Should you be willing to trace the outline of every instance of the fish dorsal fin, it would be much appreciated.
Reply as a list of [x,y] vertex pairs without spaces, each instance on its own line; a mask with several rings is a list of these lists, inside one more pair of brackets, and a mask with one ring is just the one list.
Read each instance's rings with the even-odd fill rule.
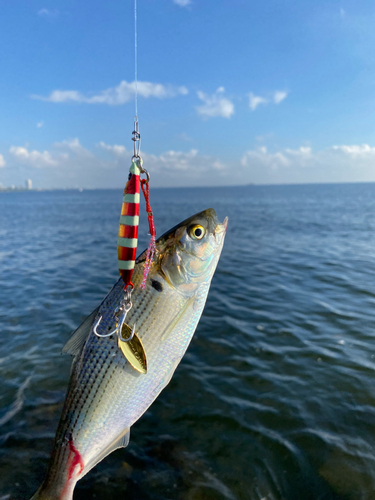
[[62,352],[70,354],[74,356],[78,354],[83,346],[87,338],[90,333],[97,314],[99,308],[96,308],[84,321],[73,333],[63,348]]
[[130,438],[130,429],[127,429],[123,435],[112,443],[102,452],[97,456],[91,460],[85,465],[83,473],[80,478],[87,474],[90,470],[94,467],[107,456],[114,451],[119,448],[124,448],[128,446]]

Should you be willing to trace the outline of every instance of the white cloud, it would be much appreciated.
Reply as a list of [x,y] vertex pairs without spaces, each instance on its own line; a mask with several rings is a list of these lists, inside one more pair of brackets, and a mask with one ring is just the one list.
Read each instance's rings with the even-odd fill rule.
[[182,133],[177,135],[176,137],[181,140],[185,142],[191,142],[192,140],[192,139],[186,132],[182,132]]
[[249,151],[244,154],[241,160],[241,165],[246,166],[253,164],[261,164],[265,167],[268,167],[274,170],[278,169],[281,166],[289,166],[290,162],[286,156],[286,155],[280,152],[273,153],[269,153],[266,147],[262,146],[256,150]]
[[157,168],[161,169],[183,171],[189,170],[189,172],[191,168],[196,168],[195,162],[197,158],[198,151],[192,148],[188,153],[184,152],[171,150],[164,153],[158,156],[152,155],[146,155],[144,160],[147,160]]
[[253,111],[261,104],[267,104],[269,100],[263,97],[254,95],[251,91],[249,95],[249,105],[251,110]]
[[325,182],[358,182],[375,181],[375,148],[363,143],[363,145],[337,145],[321,150],[313,151],[311,147],[305,146],[295,149],[283,149],[272,153],[265,147],[247,151],[241,159],[241,164],[245,169],[244,178],[251,176],[252,182],[261,183],[294,183]]
[[247,151],[243,156],[240,163],[244,166],[248,166],[256,164],[271,168],[271,169],[276,170],[283,167],[290,167],[297,164],[300,166],[305,166],[307,161],[314,160],[311,147],[303,146],[297,149],[289,149],[287,148],[274,153],[269,152],[265,145],[254,150]]
[[275,91],[273,96],[273,100],[275,104],[279,104],[280,103],[287,97],[288,93],[287,91]]
[[361,144],[363,145],[354,145],[348,146],[350,145],[333,146],[333,149],[337,151],[341,151],[348,155],[355,157],[360,157],[364,158],[365,157],[369,158],[375,155],[375,147],[372,147],[366,144]]
[[173,1],[175,4],[180,6],[181,7],[185,7],[192,4],[191,0],[173,0]]
[[[318,151],[306,144],[297,148],[286,148],[274,150],[263,146],[245,152],[241,157],[225,161],[221,158],[202,154],[195,149],[184,151],[170,150],[158,155],[146,152],[141,152],[145,167],[151,174],[152,187],[232,185],[253,183],[260,184],[326,182],[357,182],[375,181],[375,147],[367,144],[357,145],[335,145]],[[53,144],[48,150],[42,151],[33,150],[26,146],[14,146],[10,148],[6,166],[10,169],[14,166],[22,166],[24,178],[32,178],[39,187],[82,187],[86,188],[113,187],[123,188],[131,161],[132,151],[121,144],[108,144],[101,141],[92,152],[83,146],[76,137]],[[0,167],[5,165],[5,159],[0,155]]]
[[64,102],[69,101],[84,102],[84,96],[77,91],[64,91],[56,90],[51,92],[51,93],[48,97],[44,97],[36,95],[31,96],[32,98],[41,100],[45,101],[56,102]]
[[42,120],[41,122],[37,122],[37,128],[39,128],[43,127],[44,123]]
[[63,188],[82,187],[89,188],[114,187],[118,186],[118,179],[124,180],[124,166],[119,171],[119,162],[103,158],[82,146],[78,138],[54,143],[47,151],[31,150],[27,147],[11,146],[8,163],[9,169],[22,166],[23,177],[33,179],[35,186],[47,188]]
[[[142,159],[147,163],[151,163],[154,167],[159,168],[175,170],[186,170],[192,167],[192,160],[196,159],[198,151],[193,149],[186,153],[172,150],[170,150],[158,156],[141,152]],[[126,158],[130,161],[132,153],[126,149],[123,145],[109,145],[101,141],[98,146],[111,153],[118,158]]]
[[6,163],[3,155],[1,153],[0,155],[0,168],[5,167]]
[[125,146],[121,145],[108,145],[102,141],[99,144],[100,147],[114,154],[115,156],[120,157],[125,157],[127,154],[130,158],[130,152],[126,150]]
[[48,166],[53,166],[57,165],[57,161],[52,158],[51,154],[47,151],[40,152],[35,150],[30,152],[26,147],[20,147],[12,146],[9,151],[10,154],[17,159],[20,163],[32,166],[38,168],[42,168]]
[[93,153],[88,150],[81,145],[79,139],[75,138],[70,140],[65,140],[61,142],[57,142],[53,144],[53,147],[58,149],[67,151],[71,153],[72,151],[75,155],[79,155],[81,157],[90,157],[90,158],[94,156]]
[[219,87],[214,94],[208,95],[201,91],[198,91],[197,94],[199,98],[204,104],[196,108],[199,115],[204,118],[221,116],[219,117],[230,118],[233,113],[234,115],[234,106],[232,102],[228,99],[222,96],[225,90],[224,87]]
[[285,149],[285,152],[293,157],[304,158],[311,157],[312,150],[311,147],[307,147],[301,146],[301,147],[295,150],[291,149]]
[[271,96],[267,97],[257,96],[253,94],[255,93],[250,92],[249,95],[249,106],[252,111],[253,111],[261,104],[267,105],[268,104],[272,102],[276,104],[280,104],[287,97],[288,93],[287,91],[283,91],[277,90],[279,91],[274,91]]
[[52,145],[51,151],[39,151],[35,150],[31,151],[26,147],[18,146],[12,146],[9,151],[14,161],[20,164],[27,165],[34,168],[43,168],[50,167],[57,168],[69,166],[69,164],[74,164],[75,160],[83,166],[89,165],[91,161],[95,161],[95,155],[81,145],[79,140],[76,137],[75,139],[67,140],[61,142],[57,142]]
[[52,10],[45,8],[43,8],[39,10],[37,14],[42,17],[47,17],[52,18],[50,17],[55,17],[59,14],[58,10]]
[[[158,155],[141,152],[145,168],[150,172],[153,186],[190,186],[199,185],[203,182],[206,185],[212,185],[212,176],[221,176],[226,167],[219,159],[208,155],[200,155],[196,149],[192,149],[186,152],[170,150]],[[132,153],[126,150],[125,146],[119,145],[109,145],[101,141],[99,146],[113,155],[117,164],[123,168],[129,165]]]
[[[122,105],[134,98],[135,90],[135,82],[129,82],[123,81],[116,87],[110,88],[93,95],[85,95],[78,91],[74,90],[54,90],[46,97],[32,94],[31,98],[52,102],[78,102],[92,104]],[[137,83],[137,89],[138,95],[146,98],[153,97],[161,99],[175,97],[179,95],[184,95],[188,94],[188,89],[184,86],[163,85],[159,83],[145,82],[141,81]]]
[[264,142],[271,139],[274,135],[273,133],[267,133],[269,134],[259,135],[255,137],[255,138],[257,142]]
[[[44,187],[59,187],[80,186],[88,188],[109,187],[123,187],[131,161],[132,151],[126,149],[124,145],[118,144],[108,144],[103,141],[99,142],[94,152],[86,149],[77,138],[54,143],[48,151],[31,150],[27,147],[14,146],[10,147],[10,166],[22,165],[29,168],[24,172],[26,176],[35,180],[39,177],[44,182],[50,182]],[[212,185],[213,178],[217,181],[229,171],[226,165],[219,158],[207,155],[202,155],[195,149],[186,152],[182,151],[170,150],[158,155],[141,152],[145,167],[151,173],[152,186],[156,187],[169,186],[187,186]],[[43,174],[37,174],[44,167]]]

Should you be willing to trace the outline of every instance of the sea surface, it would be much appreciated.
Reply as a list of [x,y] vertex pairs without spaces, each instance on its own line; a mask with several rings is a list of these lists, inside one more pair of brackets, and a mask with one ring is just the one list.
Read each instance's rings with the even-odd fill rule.
[[[228,214],[229,226],[223,251],[200,324],[188,350],[172,380],[146,414],[132,427],[130,447],[114,452],[90,472],[76,487],[74,500],[356,500],[375,499],[375,184],[259,186],[221,188],[151,189],[151,202],[159,235],[183,219],[212,206],[222,221]],[[68,381],[71,357],[60,353],[71,333],[101,301],[118,277],[116,247],[122,190],[0,193],[0,500],[28,500],[43,480]],[[148,244],[145,210],[141,206],[140,251]]]

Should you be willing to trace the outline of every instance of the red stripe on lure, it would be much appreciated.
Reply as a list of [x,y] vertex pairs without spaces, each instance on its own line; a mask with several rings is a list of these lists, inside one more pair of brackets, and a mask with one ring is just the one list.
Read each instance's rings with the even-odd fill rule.
[[135,261],[137,249],[135,248],[128,248],[119,246],[118,249],[118,259],[122,261],[128,262],[129,261]]
[[138,226],[128,226],[120,225],[119,230],[118,236],[120,237],[127,238],[138,238]]
[[133,286],[131,280],[134,268],[138,241],[139,210],[140,196],[140,175],[141,171],[140,164],[141,159],[132,161],[129,171],[129,179],[125,187],[122,206],[118,236],[118,264],[120,274],[124,282],[125,288],[129,285]]

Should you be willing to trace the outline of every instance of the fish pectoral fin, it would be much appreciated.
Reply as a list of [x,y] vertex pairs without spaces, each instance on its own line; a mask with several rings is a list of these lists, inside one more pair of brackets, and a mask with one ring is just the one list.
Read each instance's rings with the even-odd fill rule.
[[99,306],[90,314],[78,328],[74,331],[69,339],[63,348],[62,353],[66,353],[70,354],[74,356],[78,354],[83,346],[86,340],[90,333],[99,309]]
[[112,443],[106,448],[100,454],[90,461],[85,465],[83,473],[80,478],[87,474],[90,470],[94,467],[107,456],[114,451],[119,448],[124,448],[128,446],[130,438],[130,429],[127,429],[123,435]]
[[166,339],[171,332],[177,325],[185,315],[189,315],[194,309],[194,308],[196,301],[196,297],[193,295],[194,296],[190,297],[180,311],[167,327],[163,334],[162,335],[161,339],[162,341]]

